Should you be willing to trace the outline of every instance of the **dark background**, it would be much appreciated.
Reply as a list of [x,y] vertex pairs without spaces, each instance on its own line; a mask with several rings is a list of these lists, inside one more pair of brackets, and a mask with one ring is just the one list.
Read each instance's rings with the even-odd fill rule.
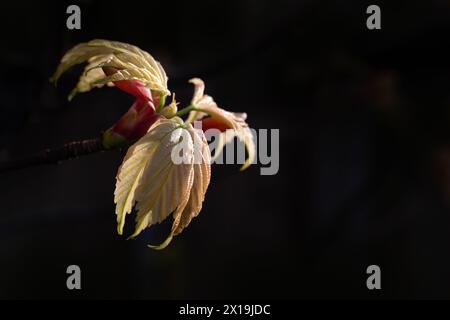
[[[169,86],[185,106],[193,91],[187,80],[195,76],[205,79],[207,92],[221,105],[232,111],[246,111],[252,128],[280,128],[280,170],[276,176],[260,176],[258,164],[240,174],[238,165],[214,166],[212,180],[201,215],[162,253],[145,247],[164,238],[167,224],[146,230],[137,240],[129,241],[117,235],[113,200],[114,178],[124,152],[101,153],[59,165],[38,167],[0,175],[0,298],[151,298],[155,299],[266,298],[450,298],[450,134],[450,75],[449,64],[450,2],[444,0],[379,2],[337,1],[131,1],[116,2],[87,0],[70,2],[2,1],[0,7],[0,102],[0,161],[22,157],[46,147],[55,147],[72,140],[92,137],[113,124],[131,105],[133,98],[115,89],[102,89],[79,95],[69,104],[66,99],[82,68],[78,68],[64,76],[57,89],[47,82],[65,51],[77,43],[99,38],[128,42],[152,53],[164,66],[170,78]],[[366,267],[374,263],[382,267],[382,291],[366,290]],[[66,268],[73,263],[82,268],[82,291],[66,290]],[[366,27],[367,4],[379,4],[382,11],[382,30],[369,31]],[[82,30],[66,30],[67,5],[78,4],[82,11]]]

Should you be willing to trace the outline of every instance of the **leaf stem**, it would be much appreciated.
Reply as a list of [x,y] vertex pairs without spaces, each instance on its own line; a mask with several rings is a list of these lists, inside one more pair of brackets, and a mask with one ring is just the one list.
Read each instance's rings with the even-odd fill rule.
[[157,107],[156,112],[160,112],[164,107],[166,102],[166,97],[168,96],[161,94],[160,99],[159,105]]
[[181,117],[187,114],[191,111],[197,111],[209,114],[207,111],[201,108],[200,108],[193,104],[190,105],[182,109],[176,113],[176,116]]

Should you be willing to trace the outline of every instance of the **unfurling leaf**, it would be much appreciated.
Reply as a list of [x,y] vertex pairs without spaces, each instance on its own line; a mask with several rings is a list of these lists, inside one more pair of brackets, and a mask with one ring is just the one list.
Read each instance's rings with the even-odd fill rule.
[[[137,213],[135,230],[131,237],[137,236],[142,230],[167,218],[170,214],[174,212],[174,221],[171,234],[163,244],[153,248],[161,249],[169,244],[172,237],[180,233],[200,211],[210,178],[210,155],[206,139],[202,131],[194,130],[191,125],[186,125],[178,118],[160,119],[150,128],[147,134],[130,147],[117,175],[115,195],[116,211],[118,222],[118,233],[122,234],[126,215],[130,213],[136,202]],[[173,161],[172,153],[182,144],[182,160],[181,164]]]
[[[69,69],[79,63],[90,62],[84,73],[81,77],[77,86],[72,93],[71,96],[77,92],[84,92],[88,91],[94,87],[111,82],[123,80],[139,80],[151,90],[161,92],[162,95],[170,95],[170,91],[167,88],[167,77],[165,72],[160,63],[154,59],[151,55],[135,46],[115,41],[101,40],[97,39],[75,46],[64,55],[55,73],[51,78],[52,82],[56,83],[60,76]],[[117,73],[108,76],[100,68],[106,66],[117,70]]]
[[203,120],[204,124],[203,128],[208,130],[208,122],[215,122],[211,127],[226,129],[231,129],[233,134],[222,132],[215,156],[216,158],[220,151],[224,144],[228,143],[236,136],[239,140],[243,142],[247,150],[248,156],[245,162],[241,168],[241,171],[246,169],[254,162],[256,155],[256,148],[253,135],[246,121],[247,115],[244,113],[236,113],[230,112],[218,107],[218,106],[211,96],[204,94],[204,82],[198,78],[190,79],[190,83],[194,84],[195,88],[194,95],[191,101],[192,104],[206,112],[191,111],[187,120],[188,124],[198,120],[200,120],[209,115],[211,117]]

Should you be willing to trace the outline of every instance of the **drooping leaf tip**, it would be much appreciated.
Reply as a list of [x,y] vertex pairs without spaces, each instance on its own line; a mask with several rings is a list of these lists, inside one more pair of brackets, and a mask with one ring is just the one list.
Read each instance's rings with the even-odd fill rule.
[[148,245],[148,247],[154,250],[160,251],[161,250],[165,249],[171,242],[173,238],[173,234],[170,234],[165,241],[159,245],[154,246],[152,245]]

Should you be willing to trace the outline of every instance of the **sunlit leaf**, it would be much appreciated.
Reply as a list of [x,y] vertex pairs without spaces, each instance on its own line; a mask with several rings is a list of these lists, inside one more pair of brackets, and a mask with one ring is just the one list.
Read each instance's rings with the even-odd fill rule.
[[[118,222],[118,232],[122,235],[126,215],[130,213],[135,205],[137,212],[135,232],[130,237],[135,237],[144,229],[165,219],[172,213],[175,219],[169,239],[154,249],[161,249],[169,244],[171,238],[181,232],[200,211],[210,179],[210,154],[206,139],[202,131],[193,129],[192,125],[183,125],[180,118],[158,120],[150,129],[147,134],[133,145],[129,150],[118,173],[115,193],[116,211]],[[183,162],[178,163],[173,160],[172,154],[179,146],[183,150],[182,155]]]
[[190,83],[194,84],[195,88],[194,95],[191,103],[206,112],[191,111],[186,122],[190,123],[208,116],[224,124],[226,128],[233,130],[234,134],[226,133],[222,133],[215,156],[216,158],[224,144],[229,143],[234,136],[235,136],[244,144],[248,154],[247,158],[240,170],[244,170],[250,166],[254,162],[256,155],[256,147],[253,135],[246,121],[247,115],[244,113],[236,113],[230,112],[218,107],[215,101],[209,96],[204,94],[204,83],[201,79],[195,78],[190,80]]
[[[79,82],[73,92],[85,92],[95,87],[111,82],[121,80],[138,80],[145,84],[149,89],[160,92],[164,95],[170,95],[167,85],[167,75],[159,62],[154,59],[151,55],[135,46],[115,41],[101,40],[97,39],[84,43],[79,44],[68,51],[63,57],[55,73],[51,78],[52,82],[56,83],[60,76],[69,69],[79,63],[90,62],[84,73],[80,78]],[[100,68],[103,64],[118,70],[117,73],[113,75],[102,74]]]

